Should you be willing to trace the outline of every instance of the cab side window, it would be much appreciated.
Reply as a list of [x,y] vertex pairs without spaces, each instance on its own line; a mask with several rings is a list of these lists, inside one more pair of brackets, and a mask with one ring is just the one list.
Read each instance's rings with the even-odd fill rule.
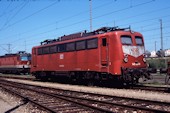
[[138,36],[135,36],[135,40],[137,45],[143,45],[143,42],[142,37]]
[[121,36],[121,43],[124,45],[132,45],[132,40],[131,36],[128,36],[125,35]]

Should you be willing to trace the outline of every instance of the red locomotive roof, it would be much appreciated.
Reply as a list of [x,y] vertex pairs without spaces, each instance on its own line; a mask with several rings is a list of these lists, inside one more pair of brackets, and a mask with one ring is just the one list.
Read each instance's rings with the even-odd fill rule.
[[90,36],[97,35],[98,34],[102,34],[107,32],[116,31],[124,31],[125,29],[129,29],[131,28],[127,28],[121,29],[117,27],[104,27],[100,28],[91,32],[87,32],[86,29],[84,32],[80,32],[68,35],[65,35],[59,38],[60,40],[61,41],[68,40],[72,39],[85,37]]
[[[68,40],[72,40],[80,38],[85,38],[89,36],[93,36],[106,33],[108,32],[117,31],[124,31],[128,29],[131,33],[132,32],[130,28],[131,27],[125,28],[111,27],[104,27],[100,28],[91,32],[87,32],[86,30],[82,32],[74,33],[75,34],[66,35],[62,36],[57,39],[51,39],[43,40],[45,41],[41,42],[41,45],[51,44],[57,42],[65,41]],[[38,47],[40,46],[36,46],[34,47]]]
[[13,53],[7,54],[0,56],[0,58],[9,57],[11,57],[24,54],[30,54],[25,52],[25,51],[20,51],[17,53]]
[[0,56],[0,58],[6,57],[10,57],[18,55],[16,54],[6,54],[2,56]]

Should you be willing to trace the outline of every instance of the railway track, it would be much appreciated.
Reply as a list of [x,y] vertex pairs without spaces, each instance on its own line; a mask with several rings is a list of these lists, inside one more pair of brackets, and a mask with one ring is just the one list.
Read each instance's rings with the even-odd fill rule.
[[25,98],[30,101],[48,111],[53,112],[104,112],[134,112],[132,111],[141,112],[164,112],[162,113],[170,112],[170,103],[147,100],[129,98],[112,96],[97,94],[81,92],[65,90],[37,86],[24,84],[3,80],[1,80],[0,85],[0,86],[6,90],[8,90],[12,91],[12,92],[22,96],[22,98]]
[[36,79],[34,77],[30,77],[29,75],[29,77],[24,75],[25,76],[21,75],[22,76],[10,75],[6,76],[4,75],[0,75],[0,78],[8,78],[6,79],[10,78],[8,79],[14,79],[27,80],[32,80],[32,81]]
[[163,87],[159,86],[161,87],[156,86],[152,86],[140,85],[136,85],[130,88],[131,89],[137,90],[141,90],[150,91],[157,92],[170,93],[170,87]]
[[[134,85],[136,86],[131,86],[129,89],[139,90],[149,91],[153,91],[154,93],[154,91],[157,92],[170,93],[170,87],[164,87],[166,86],[162,87],[151,86],[141,85]],[[27,80],[35,81],[36,79],[33,77],[26,77],[12,76],[0,76],[0,78],[5,78],[9,79],[7,78],[12,79]],[[126,88],[128,89],[127,87]]]

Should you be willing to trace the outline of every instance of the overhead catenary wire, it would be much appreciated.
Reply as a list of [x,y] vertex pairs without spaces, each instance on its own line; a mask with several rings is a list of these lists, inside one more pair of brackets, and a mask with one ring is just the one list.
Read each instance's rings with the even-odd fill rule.
[[10,5],[8,5],[0,16],[0,18],[7,14],[7,10],[8,10],[12,3],[11,1],[9,4]]
[[[32,40],[33,39],[27,40],[27,46],[32,45],[36,46],[34,45],[39,44],[39,39],[37,37],[37,42],[35,43],[31,43],[36,41],[34,40],[36,39]],[[152,38],[148,39],[145,38],[145,40],[154,40]],[[52,35],[54,36],[49,36],[49,38],[53,37],[56,37],[56,35]],[[168,33],[163,33],[165,34],[169,34],[170,32],[166,32]],[[160,29],[158,28],[154,28],[158,30]],[[48,37],[43,36],[45,37],[43,38],[48,38]],[[26,46],[24,45],[19,45],[22,46]],[[150,29],[146,30],[146,31],[150,31],[148,30]],[[149,30],[152,31],[154,29]],[[166,26],[163,27],[166,28]],[[30,44],[28,43],[31,42]],[[167,27],[169,27],[168,25]],[[44,31],[44,33],[45,33],[45,32]],[[159,34],[158,33],[158,35],[159,35]],[[31,36],[30,35],[30,37],[31,37]],[[41,38],[42,38],[42,37],[41,36]],[[18,39],[18,41],[19,41],[19,40]]]
[[[53,22],[40,26],[33,29],[31,29],[27,31],[20,33],[14,34],[16,35],[11,35],[7,37],[4,38],[6,38],[15,36],[20,35],[34,31],[38,29],[40,29],[48,27],[56,24],[56,20],[55,22]],[[84,11],[83,11],[71,16],[57,20],[57,23],[63,21],[68,20],[74,17],[79,16],[89,11],[90,10],[86,10]],[[104,6],[110,5],[112,2],[108,2],[108,3],[103,4],[93,8],[93,10],[95,10]]]
[[[17,8],[18,10],[18,6],[19,8],[23,3],[20,4],[8,10],[8,8],[5,9],[4,14],[3,12],[0,16],[0,18],[15,11]],[[10,2],[10,6],[12,3],[14,2]],[[26,0],[23,2],[28,1],[30,0]]]
[[[52,30],[45,31],[39,34],[38,33],[35,35],[33,36],[37,36],[43,34],[49,33],[55,31],[54,29],[50,29]],[[68,26],[61,28],[63,27],[60,28],[59,26],[58,29],[62,29],[68,27],[70,27],[77,24],[73,23],[73,24],[69,24]],[[24,39],[28,39],[27,35],[26,37],[21,37]],[[33,38],[38,38],[36,37],[30,37]],[[84,21],[82,20],[82,22],[86,22]],[[138,22],[141,23],[141,22],[142,21]],[[50,24],[53,25],[55,24]],[[134,24],[136,24],[135,22]],[[146,13],[147,13],[147,12],[146,11]],[[146,20],[147,20],[147,19],[146,18]],[[133,24],[133,23],[132,22],[132,24]],[[70,25],[72,26],[69,26]],[[144,27],[145,27],[145,26],[144,25]],[[149,30],[149,29],[148,28],[148,30]]]
[[[5,51],[9,53],[13,52],[12,51],[11,48],[11,44],[0,44],[0,47]],[[1,45],[7,45],[8,47],[8,49],[7,49]]]
[[[146,21],[157,20],[162,17],[162,18],[165,17],[169,17],[170,15],[166,15],[166,16],[157,17],[155,18],[147,19],[140,21],[129,24],[126,25],[132,25],[137,23],[141,23]],[[53,29],[51,29],[47,31],[35,34],[31,35],[25,38],[32,37],[33,37],[47,33],[48,33],[52,32],[56,30],[54,27]],[[74,23],[64,26],[57,28],[60,29],[67,28],[72,26],[78,24],[78,22],[77,22],[75,23]],[[152,29],[148,30],[150,29],[146,30],[146,32],[155,30],[156,29],[160,29],[158,28],[154,28]],[[80,21],[79,23],[83,22],[85,22],[85,20]],[[21,39],[17,39],[16,42],[20,40]],[[144,25],[143,27],[145,27]],[[143,32],[145,32],[144,30]],[[14,42],[15,42],[15,41],[14,40]]]
[[[113,13],[113,12],[117,13],[116,12],[122,11],[126,9],[135,8],[135,7],[147,4],[153,2],[153,0],[152,0],[148,2],[144,2],[133,6],[134,7],[129,7],[118,10],[110,12],[110,13],[104,14],[97,17],[92,18],[95,19],[99,18],[103,16],[107,16],[105,15],[109,14],[109,15]],[[73,26],[73,25],[77,25],[77,24],[85,22],[89,20],[88,18],[83,20],[82,20],[78,22],[73,23],[68,25],[63,26],[57,29],[60,29],[61,29]],[[56,30],[56,29],[52,29],[50,30],[49,30],[45,32],[42,33],[46,33],[51,32]],[[41,32],[40,34],[42,34]],[[98,8],[99,8],[99,7],[98,6]],[[45,27],[45,26],[44,25],[44,27]],[[34,34],[34,36],[35,36],[35,35]]]
[[[149,37],[153,37],[157,36],[158,40],[159,39],[161,38],[158,38],[158,36],[161,34],[159,33],[152,35],[146,35]],[[164,32],[164,35],[169,34],[170,34],[169,30],[168,32]],[[155,38],[150,38],[148,39],[144,39],[146,40],[157,39]],[[165,37],[166,37],[166,36],[165,35]]]
[[[152,29],[148,29],[143,31],[143,32],[150,32],[150,31],[159,30],[160,28],[159,27],[153,28]],[[47,37],[47,36],[44,36],[44,39],[45,37],[50,38],[51,37],[51,38],[57,35],[51,35]],[[170,26],[164,26],[164,29],[166,29],[166,28],[170,28]],[[170,33],[170,32],[164,32],[164,34],[167,34]],[[32,39],[29,38],[29,40],[26,41],[32,41]],[[45,32],[41,34],[45,34]],[[160,35],[160,34],[156,34],[156,35]],[[16,42],[20,40],[16,40]],[[32,36],[29,36],[29,37],[32,37]],[[145,40],[147,40],[146,38]],[[27,37],[28,38],[28,37]],[[43,37],[42,38],[43,38]],[[57,37],[56,37],[57,38]],[[34,40],[33,40],[34,41]],[[12,42],[11,43],[12,43]]]
[[[125,17],[124,18],[120,18],[117,20],[113,20],[117,22],[120,21],[124,20],[127,19],[125,20],[131,19],[135,17],[143,16],[144,15],[153,13],[157,13],[164,10],[170,9],[170,7],[165,7],[167,8],[162,8],[150,11],[149,11],[142,13],[137,14],[137,15]],[[109,21],[111,22],[107,22],[109,23],[113,23],[113,21]],[[127,25],[126,23],[125,25]],[[134,22],[133,21],[133,23],[134,23]],[[129,24],[129,23],[128,22],[128,24]]]
[[56,1],[51,4],[41,9],[40,9],[37,11],[19,20],[18,20],[11,24],[1,30],[2,32],[2,30],[6,30],[6,29],[15,25],[25,20],[26,20],[31,17],[49,8],[57,4],[59,2],[57,1]]
[[[150,0],[152,1],[142,3],[140,4],[134,5],[133,7],[129,7],[119,10],[113,11],[113,12],[102,15],[99,16],[92,19],[94,19],[99,18],[103,16],[105,16],[109,14],[110,15],[112,13],[122,11],[126,9],[132,8],[143,5],[153,2],[153,0]],[[88,19],[83,20],[78,22],[72,23],[74,24],[67,25],[57,29],[60,29],[72,26],[83,22],[88,21]],[[54,29],[52,30],[50,30],[50,32],[56,30]]]
[[[144,5],[149,3],[154,2],[154,0],[150,0],[152,1],[145,2],[135,5],[128,7],[118,10],[107,13],[96,17],[91,18],[94,19],[100,18],[104,16],[119,12],[129,9]],[[25,20],[34,15],[52,6],[56,4],[56,2],[42,9],[37,11],[37,12],[30,14],[32,15],[27,16],[22,19],[18,20],[18,21],[10,25],[5,28],[3,29],[5,29],[14,25]],[[71,24],[70,26],[78,24],[89,20],[88,18],[86,19],[85,19],[81,21]]]
[[[27,44],[27,47],[29,47],[29,46],[32,47],[32,46],[36,46],[38,44],[39,45],[40,43],[38,39],[37,40],[29,40],[28,42],[31,42],[31,43]],[[145,40],[150,40],[151,42],[147,42],[145,41],[145,46],[148,43],[154,42],[155,40],[154,39],[156,39],[157,41],[160,41],[160,38],[159,37],[156,37],[156,38],[145,39]],[[21,47],[25,46],[24,44],[21,44],[17,46],[20,46]],[[169,34],[170,32],[165,32],[164,34]],[[53,36],[49,36],[49,38],[55,36],[54,34]],[[170,37],[170,36],[164,36],[164,37]],[[165,38],[164,41],[165,41]],[[45,38],[45,37],[44,37]],[[47,38],[47,37],[46,37]],[[37,42],[36,41],[37,41]],[[32,43],[33,42],[33,43]]]
[[[37,43],[36,40],[30,40],[27,42],[31,41],[31,43],[26,45],[28,46],[26,47],[31,47],[36,45],[39,44],[39,40],[37,38]],[[147,39],[154,42],[155,40],[152,39],[156,39],[157,41],[161,40],[158,38],[149,38],[151,39]],[[170,32],[166,32],[163,34],[169,34]],[[53,36],[49,36],[49,38],[55,36],[54,34]],[[24,45],[20,44],[22,45],[17,45],[20,46],[26,46]],[[147,42],[144,43],[147,44]],[[43,37],[46,38],[48,37]],[[147,40],[146,38],[145,40]],[[165,35],[165,37],[166,37],[166,36]],[[32,44],[32,42],[33,42],[33,43]]]
[[17,14],[27,5],[29,1],[25,2],[24,1],[21,7],[20,7],[14,15],[12,15],[12,17],[7,19],[7,20],[3,25],[0,30],[0,31],[7,25],[9,25],[7,24],[11,22],[10,21],[14,19]]

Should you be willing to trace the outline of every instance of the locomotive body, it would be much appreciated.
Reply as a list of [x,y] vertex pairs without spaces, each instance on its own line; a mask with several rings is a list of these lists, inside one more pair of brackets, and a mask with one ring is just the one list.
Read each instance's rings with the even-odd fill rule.
[[31,58],[31,54],[30,54],[23,52],[19,52],[15,54],[7,54],[3,56],[0,56],[0,73],[14,73],[18,74],[22,73],[26,74],[24,73],[29,73],[30,71]]
[[148,76],[147,70],[147,66],[146,61],[144,57],[144,42],[143,37],[140,33],[136,32],[131,32],[131,30],[126,31],[125,29],[110,28],[105,27],[89,33],[83,32],[85,33],[79,33],[66,36],[60,37],[60,40],[52,41],[45,41],[45,43],[39,46],[33,47],[32,52],[32,58],[31,73],[38,78],[58,76],[66,76],[72,79],[80,80],[85,79],[94,81],[109,80],[117,80],[130,83],[136,83],[141,76]]

